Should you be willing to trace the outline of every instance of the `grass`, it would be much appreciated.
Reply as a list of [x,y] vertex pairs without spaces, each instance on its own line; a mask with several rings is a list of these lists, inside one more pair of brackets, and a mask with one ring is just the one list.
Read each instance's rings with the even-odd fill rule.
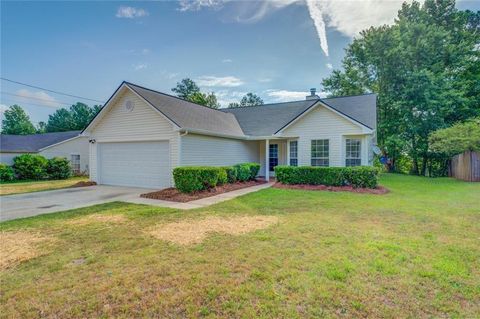
[[35,192],[49,190],[59,189],[69,187],[81,181],[88,181],[88,177],[79,176],[81,177],[74,177],[64,180],[55,180],[33,181],[24,181],[4,182],[0,183],[0,195],[10,195],[15,194]]
[[[392,191],[385,195],[373,195],[276,189],[267,189],[209,207],[192,211],[183,211],[115,202],[81,209],[2,223],[0,230],[7,232],[32,232],[55,240],[53,244],[37,246],[44,254],[1,272],[0,318],[73,317],[153,317],[317,318],[321,317],[392,318],[476,318],[480,312],[480,184],[467,183],[445,178],[433,179],[396,175],[384,175],[380,182]],[[242,235],[213,234],[200,244],[182,246],[156,239],[145,231],[154,225],[198,218],[264,215],[279,217],[279,224]],[[102,222],[76,223],[71,221],[98,214],[106,216]],[[109,222],[109,216],[123,216],[123,222]]]

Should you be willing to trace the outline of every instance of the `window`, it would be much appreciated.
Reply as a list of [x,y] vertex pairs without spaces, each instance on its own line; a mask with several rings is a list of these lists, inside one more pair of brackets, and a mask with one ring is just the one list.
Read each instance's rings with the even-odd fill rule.
[[359,139],[346,139],[346,161],[345,165],[348,166],[360,166],[361,164],[361,140]]
[[270,144],[269,147],[269,171],[274,171],[274,167],[278,165],[278,144]]
[[327,139],[323,139],[321,140],[312,140],[311,143],[311,166],[324,166],[328,167],[329,165],[329,140]]
[[298,142],[296,141],[290,141],[290,162],[290,166],[298,166]]
[[81,173],[80,164],[80,155],[78,154],[72,154],[71,157],[71,164],[72,170],[74,174],[79,174]]

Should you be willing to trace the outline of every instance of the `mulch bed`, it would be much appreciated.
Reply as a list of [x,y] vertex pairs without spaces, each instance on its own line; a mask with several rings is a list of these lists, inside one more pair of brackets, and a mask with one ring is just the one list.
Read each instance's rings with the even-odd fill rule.
[[181,202],[187,202],[203,198],[209,197],[236,190],[253,186],[260,185],[267,182],[263,180],[255,180],[257,181],[238,182],[231,184],[227,184],[208,190],[201,191],[188,194],[183,193],[179,192],[176,188],[169,188],[154,192],[143,194],[139,196],[145,198]]
[[79,187],[84,187],[97,185],[97,183],[93,181],[80,181],[73,185],[69,187],[72,187],[70,188]]
[[309,190],[321,191],[344,192],[362,193],[382,195],[388,193],[389,191],[388,189],[382,186],[378,186],[378,187],[374,189],[366,188],[354,188],[351,186],[336,186],[314,185],[301,184],[297,185],[291,185],[279,183],[277,182],[272,186],[276,188],[286,189]]

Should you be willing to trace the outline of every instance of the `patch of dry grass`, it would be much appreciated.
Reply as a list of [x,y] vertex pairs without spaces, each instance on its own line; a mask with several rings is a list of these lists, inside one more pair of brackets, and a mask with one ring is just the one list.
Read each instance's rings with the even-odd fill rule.
[[53,238],[35,233],[23,231],[4,231],[0,233],[0,241],[1,245],[0,254],[0,270],[4,270],[12,267],[24,261],[34,258],[43,254],[42,250],[39,245],[48,242],[54,242]]
[[110,215],[96,214],[92,214],[87,216],[79,218],[68,220],[65,223],[69,225],[75,226],[79,226],[88,225],[94,223],[123,223],[127,221],[127,218],[122,215]]
[[60,189],[70,187],[81,181],[88,181],[88,177],[82,177],[73,177],[69,179],[63,180],[34,181],[26,181],[3,183],[0,184],[0,195],[8,195],[26,193],[49,190]]
[[278,222],[278,217],[272,216],[244,216],[240,217],[233,217],[229,218],[223,217],[209,217],[199,220],[186,220],[178,222],[157,225],[148,230],[148,233],[156,238],[182,245],[188,245],[200,243],[211,233],[223,233],[235,235],[243,234],[257,230],[266,228]]

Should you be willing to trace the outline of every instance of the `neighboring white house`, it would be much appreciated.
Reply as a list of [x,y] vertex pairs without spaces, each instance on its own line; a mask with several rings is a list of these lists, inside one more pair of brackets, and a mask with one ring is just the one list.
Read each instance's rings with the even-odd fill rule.
[[66,157],[71,163],[72,169],[76,174],[84,173],[88,173],[89,157],[89,147],[88,138],[80,135],[80,131],[70,131],[66,132],[57,132],[40,134],[24,135],[10,135],[0,134],[0,162],[9,165],[13,165],[13,158],[22,154],[30,153],[43,155],[47,158],[60,157]]
[[100,184],[161,188],[173,186],[172,169],[179,166],[202,165],[220,166],[246,162],[259,162],[262,166],[259,175],[268,177],[273,175],[273,168],[278,165],[350,166],[357,165],[371,165],[373,157],[372,150],[375,141],[376,123],[376,95],[372,94],[334,98],[320,99],[313,90],[306,100],[257,106],[215,110],[124,81],[101,110],[82,133],[90,141],[90,178]]

